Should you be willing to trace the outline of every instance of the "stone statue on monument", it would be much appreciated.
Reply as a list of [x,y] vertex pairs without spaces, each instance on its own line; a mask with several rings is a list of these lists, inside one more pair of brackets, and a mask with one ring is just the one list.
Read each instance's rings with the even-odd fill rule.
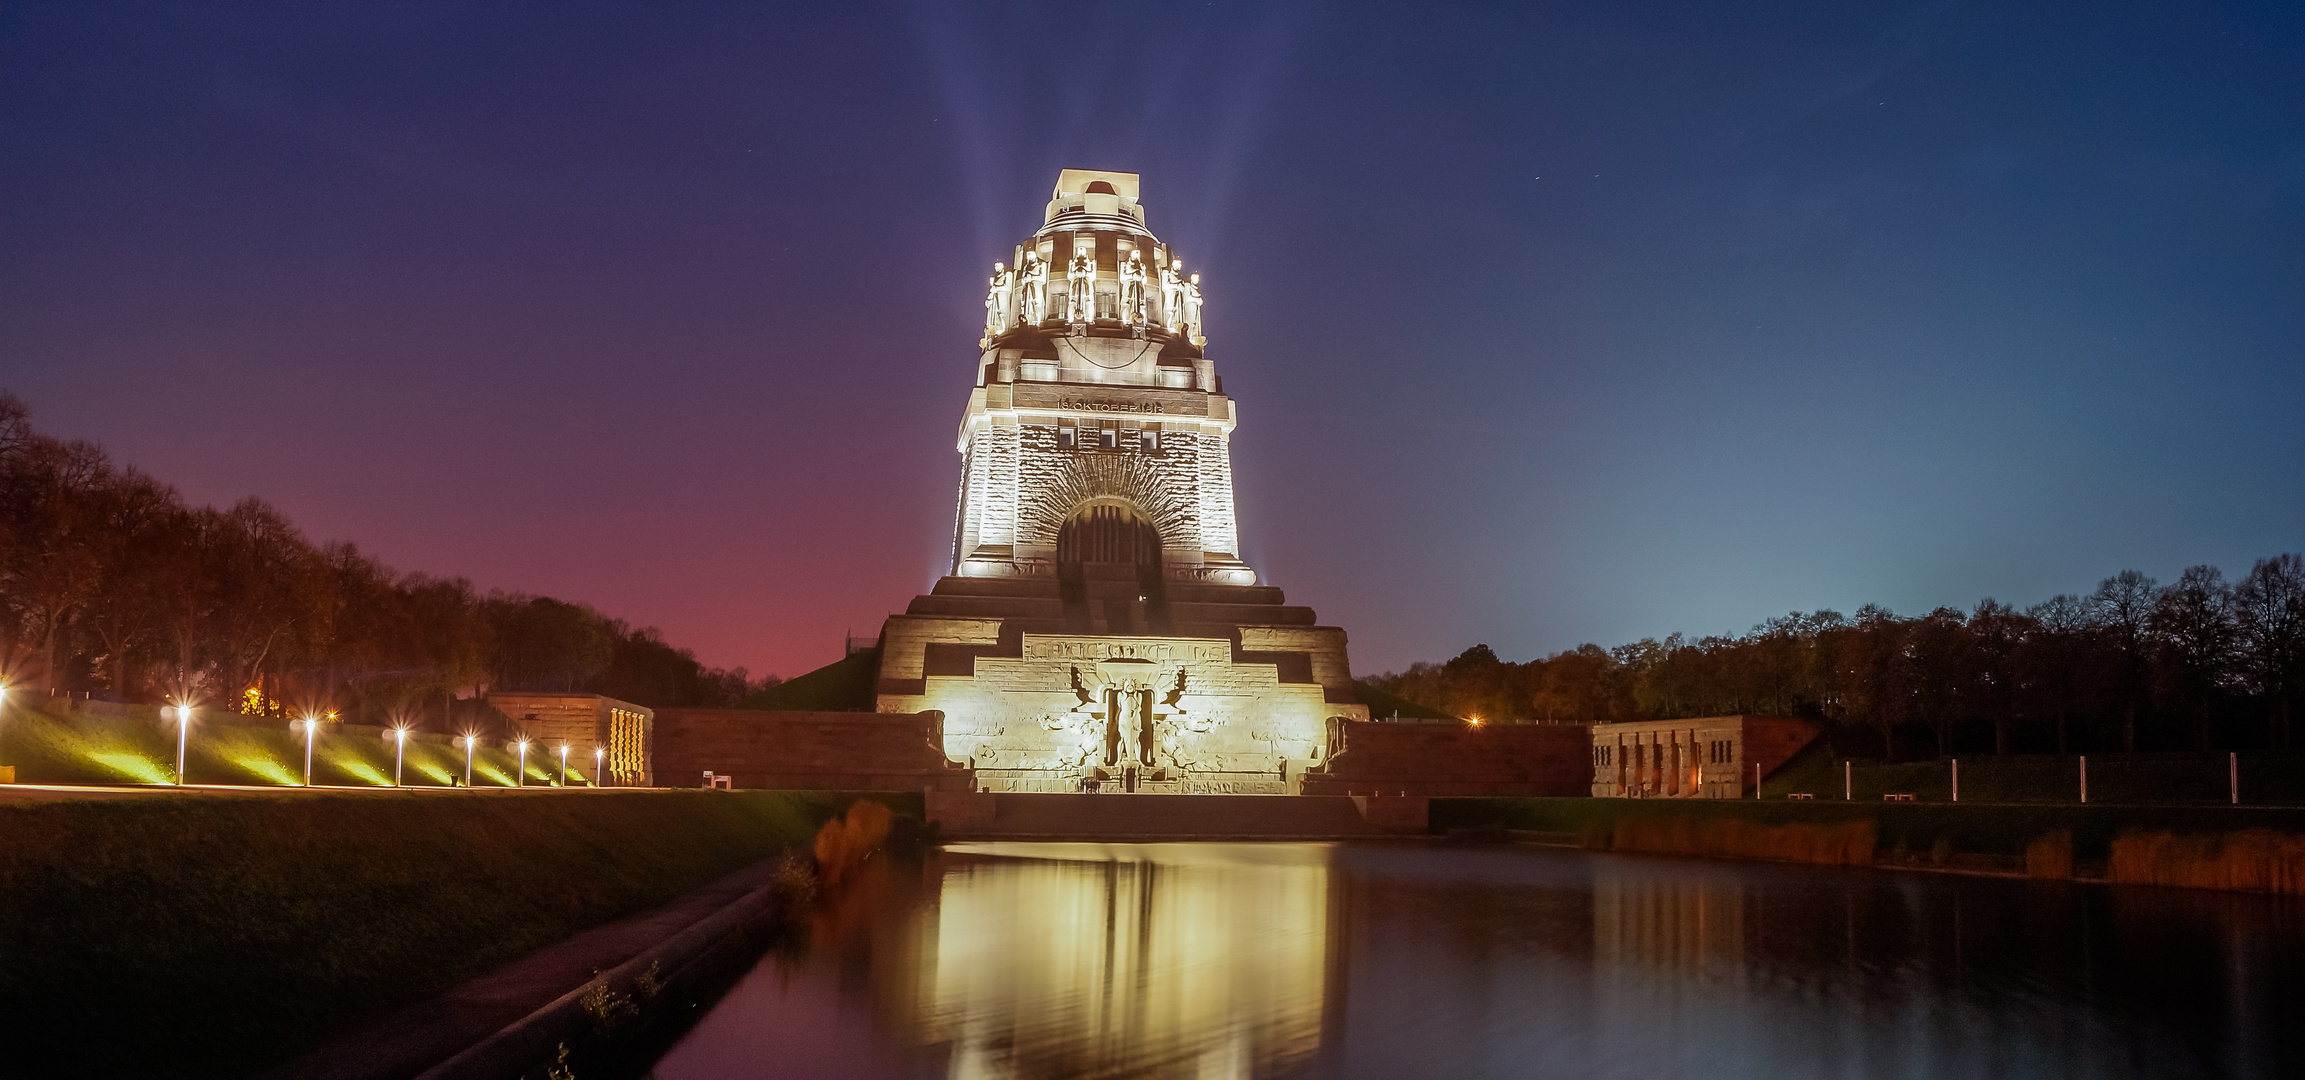
[[1068,268],[1068,308],[1066,321],[1082,328],[1093,316],[1094,298],[1095,262],[1089,253],[1076,249]]
[[1016,274],[1005,267],[1004,263],[995,261],[993,274],[988,281],[988,294],[986,300],[986,335],[988,339],[1004,333],[1015,321],[1011,305],[1013,299]]
[[1183,331],[1184,285],[1181,260],[1176,260],[1160,270],[1160,311],[1162,324],[1172,333]]
[[1205,343],[1202,324],[1202,298],[1199,286],[1200,275],[1196,273],[1191,275],[1184,287],[1183,305],[1184,315],[1184,329],[1189,339],[1197,345]]
[[1146,322],[1146,287],[1147,275],[1140,251],[1132,251],[1119,270],[1121,316],[1127,324],[1140,327]]
[[1047,268],[1036,252],[1027,251],[1020,269],[1020,300],[1018,314],[1027,325],[1037,325],[1046,319],[1046,296],[1048,273]]
[[1128,680],[1116,689],[1117,706],[1115,713],[1119,736],[1116,757],[1122,766],[1145,764],[1148,756],[1145,744],[1145,689],[1134,680]]

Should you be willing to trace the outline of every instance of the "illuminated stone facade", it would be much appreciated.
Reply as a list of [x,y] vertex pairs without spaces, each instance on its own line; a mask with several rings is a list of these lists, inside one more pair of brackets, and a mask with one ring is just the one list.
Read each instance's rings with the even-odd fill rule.
[[1796,755],[1821,733],[1815,724],[1793,717],[1732,715],[1702,718],[1596,724],[1590,727],[1592,779],[1589,793],[1595,797],[1735,799],[1751,797],[1757,784]]
[[962,467],[951,574],[884,626],[877,703],[880,712],[942,711],[946,753],[975,767],[980,786],[997,791],[1285,792],[1324,752],[1329,718],[1367,718],[1352,694],[1345,634],[1285,600],[1238,557],[1229,443],[1238,415],[1206,350],[1200,278],[1148,230],[1135,174],[1064,170],[1039,230],[989,277],[976,381],[957,436]]
[[515,734],[535,741],[533,752],[558,765],[560,748],[566,746],[572,775],[612,786],[648,786],[654,783],[653,752],[653,709],[596,694],[500,692],[489,694],[489,703],[509,717]]

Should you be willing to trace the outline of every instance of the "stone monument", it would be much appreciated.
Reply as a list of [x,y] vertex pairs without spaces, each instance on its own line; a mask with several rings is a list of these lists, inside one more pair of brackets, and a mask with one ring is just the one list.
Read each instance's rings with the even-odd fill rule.
[[[1039,229],[991,272],[976,380],[956,438],[962,470],[951,573],[884,625],[875,706],[882,713],[942,712],[944,753],[973,767],[978,787],[989,791],[1287,793],[1328,753],[1331,722],[1369,718],[1353,694],[1344,630],[1318,624],[1312,609],[1290,605],[1239,558],[1228,443],[1238,415],[1205,348],[1200,277],[1148,230],[1136,174],[1064,169]],[[1050,268],[1062,268],[1064,292],[1050,304]]]

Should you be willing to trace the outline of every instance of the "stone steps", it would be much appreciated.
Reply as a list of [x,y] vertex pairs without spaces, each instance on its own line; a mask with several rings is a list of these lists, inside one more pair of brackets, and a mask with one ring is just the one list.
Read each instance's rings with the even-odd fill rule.
[[1389,829],[1367,820],[1353,798],[1341,796],[1009,793],[954,795],[939,793],[931,797],[931,811],[948,839],[1048,839],[1109,841],[1255,839],[1288,840],[1374,838],[1403,835],[1406,820]]

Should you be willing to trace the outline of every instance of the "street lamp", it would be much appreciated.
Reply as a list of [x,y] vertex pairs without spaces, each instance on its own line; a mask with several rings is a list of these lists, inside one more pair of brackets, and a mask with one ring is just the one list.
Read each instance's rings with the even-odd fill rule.
[[460,738],[467,750],[467,758],[464,776],[464,787],[472,788],[473,760],[474,749],[477,739],[475,735],[468,734]]
[[395,739],[395,766],[394,787],[402,787],[402,767],[404,759],[405,742],[409,729],[404,726],[392,729]]
[[180,704],[175,709],[179,725],[179,742],[176,766],[176,786],[185,786],[185,764],[189,725],[192,715],[192,708],[188,705]]
[[529,741],[525,738],[521,738],[516,743],[518,754],[517,786],[525,787],[525,756]]
[[560,774],[559,782],[561,787],[566,787],[568,780],[568,759],[569,745],[564,742],[559,746],[560,768]]
[[601,786],[605,749],[596,745],[595,750],[595,771],[592,784],[596,787]]
[[306,751],[304,757],[304,786],[309,788],[312,784],[314,746],[318,723],[318,718],[309,716],[302,721],[307,737]]

